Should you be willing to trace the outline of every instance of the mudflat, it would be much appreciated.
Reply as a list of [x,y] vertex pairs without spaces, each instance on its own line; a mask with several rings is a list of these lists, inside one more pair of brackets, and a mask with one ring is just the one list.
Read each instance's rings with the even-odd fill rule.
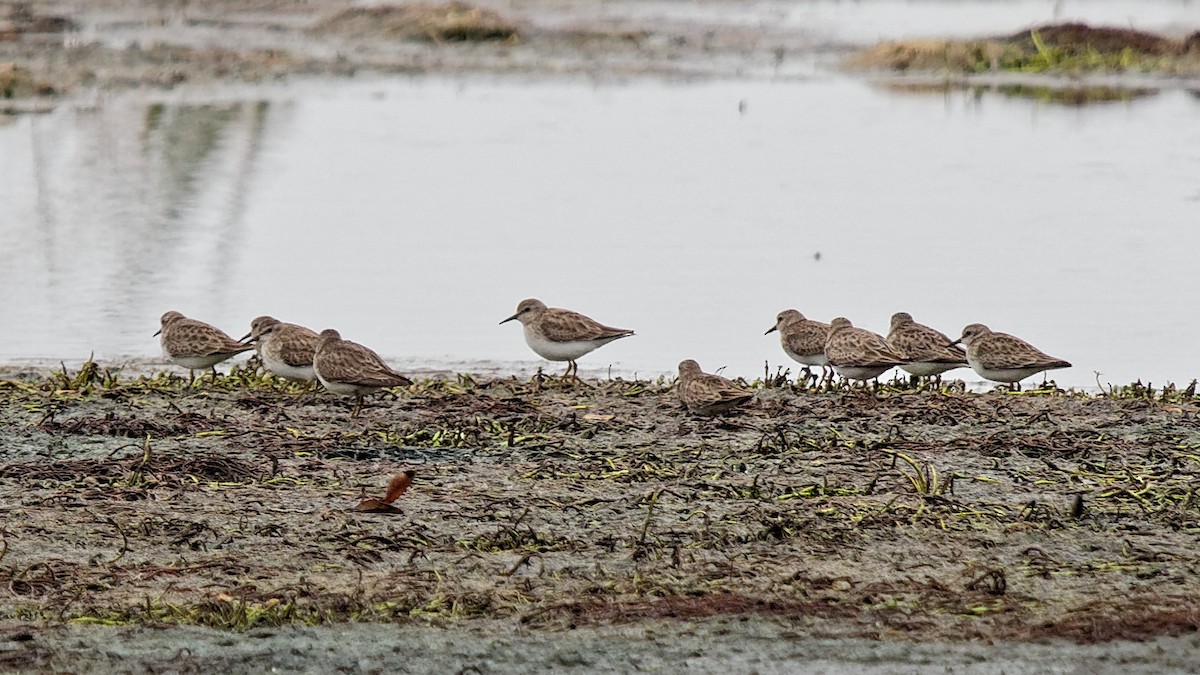
[[[974,394],[957,388],[856,390],[800,388],[778,376],[757,382],[757,402],[744,413],[715,418],[693,417],[681,410],[670,381],[438,378],[382,395],[351,420],[352,401],[299,389],[244,369],[190,383],[175,374],[128,377],[88,362],[81,371],[9,373],[0,384],[0,506],[5,524],[0,552],[0,621],[8,638],[29,637],[0,651],[6,667],[48,667],[78,644],[82,626],[113,626],[132,641],[174,645],[170,634],[126,628],[180,626],[181,647],[202,627],[230,631],[239,644],[253,634],[327,640],[353,622],[388,624],[387,640],[441,626],[420,640],[549,640],[545,658],[572,640],[629,642],[630,631],[671,641],[691,631],[770,633],[789,645],[833,638],[852,652],[891,643],[959,643],[952,655],[982,644],[1064,642],[1076,645],[1187,636],[1200,626],[1200,496],[1200,402],[1192,389],[1129,387],[1092,395],[1048,387]],[[392,476],[411,467],[417,478],[392,513],[360,513],[360,500],[381,496]],[[1195,652],[1195,639],[1150,651],[1165,659]],[[179,655],[153,651],[154,658],[201,659],[199,648]],[[1006,649],[983,650],[983,662],[1008,656]]]

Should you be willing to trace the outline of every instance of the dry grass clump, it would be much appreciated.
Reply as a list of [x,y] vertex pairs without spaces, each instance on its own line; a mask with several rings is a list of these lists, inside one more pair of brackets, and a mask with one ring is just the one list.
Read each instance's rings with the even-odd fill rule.
[[1043,26],[1004,37],[975,40],[912,40],[882,43],[852,58],[851,64],[858,67],[900,70],[943,71],[970,73],[990,71],[1040,72],[1065,71],[1132,71],[1178,73],[1200,73],[1200,32],[1182,40],[1175,40],[1150,33],[1125,28],[1093,27],[1078,22]]
[[970,42],[943,40],[906,40],[881,43],[853,57],[850,62],[854,66],[866,68],[888,68],[893,70],[944,71],[976,72],[1000,68],[1002,63],[1009,62],[1021,55],[1015,47],[991,40],[983,40]]
[[404,5],[386,5],[374,7],[345,9],[322,21],[316,26],[316,30],[358,36],[384,37],[391,39],[448,42],[510,41],[519,38],[517,25],[494,11],[473,6],[463,2],[451,2],[439,5],[420,4]]

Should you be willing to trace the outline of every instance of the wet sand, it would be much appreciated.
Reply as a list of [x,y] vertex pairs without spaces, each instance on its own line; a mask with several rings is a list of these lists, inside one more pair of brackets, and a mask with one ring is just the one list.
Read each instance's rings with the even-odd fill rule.
[[0,664],[13,668],[84,672],[335,672],[358,673],[413,672],[463,673],[598,672],[751,672],[764,674],[805,672],[832,675],[912,675],[932,673],[1034,675],[1068,673],[1148,675],[1195,672],[1200,643],[1195,635],[1138,642],[1115,642],[1083,646],[1066,643],[950,643],[811,638],[778,620],[740,617],[688,622],[650,622],[549,632],[519,631],[510,626],[434,627],[371,624],[255,629],[242,634],[192,627],[171,629],[66,627],[36,631],[10,627],[0,639]]

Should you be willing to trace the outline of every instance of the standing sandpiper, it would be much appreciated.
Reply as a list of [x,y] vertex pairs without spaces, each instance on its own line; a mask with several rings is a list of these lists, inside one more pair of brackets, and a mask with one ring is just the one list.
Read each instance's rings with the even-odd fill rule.
[[160,329],[154,335],[161,336],[160,341],[165,354],[173,363],[189,369],[191,379],[194,380],[194,370],[211,368],[214,380],[216,376],[215,365],[237,354],[254,349],[253,345],[236,341],[218,328],[197,320],[189,319],[178,311],[168,311],[160,318]]
[[691,412],[704,415],[714,415],[725,412],[748,402],[754,397],[753,392],[724,377],[703,372],[698,362],[688,359],[678,365],[679,371],[678,396],[683,405]]
[[282,322],[270,316],[260,316],[251,321],[251,331],[241,341],[249,340],[255,344],[263,364],[270,373],[288,380],[306,382],[314,382],[316,378],[313,367],[313,361],[318,338],[317,333],[305,327],[294,324]]
[[963,329],[962,336],[954,342],[966,345],[966,357],[973,370],[982,377],[991,381],[1015,384],[1024,378],[1047,370],[1071,367],[1071,363],[1046,354],[1020,338],[1004,333],[994,332],[985,325],[976,323],[968,325]]
[[618,339],[632,335],[635,331],[605,326],[582,314],[561,308],[549,308],[539,300],[530,298],[520,302],[515,314],[500,322],[501,324],[514,320],[520,321],[523,326],[526,343],[536,354],[550,361],[569,362],[563,377],[570,376],[577,380],[577,359],[601,346]]
[[955,345],[951,345],[951,338],[933,328],[916,322],[908,312],[897,312],[891,318],[890,329],[886,339],[893,351],[909,362],[899,365],[905,371],[916,377],[940,376],[943,372],[968,365],[965,352]]
[[805,366],[805,379],[815,378],[808,366],[820,366],[823,372],[822,381],[828,376],[828,359],[825,354],[825,344],[830,328],[828,324],[808,319],[797,310],[789,309],[778,314],[775,325],[763,334],[779,331],[782,348],[791,359]]
[[883,337],[869,330],[854,327],[848,318],[838,317],[831,322],[825,349],[830,364],[838,374],[847,379],[859,380],[863,382],[875,378],[891,368],[906,362],[904,358],[894,352]]
[[375,351],[357,343],[341,339],[339,332],[333,329],[325,329],[319,335],[314,356],[313,366],[316,377],[326,389],[337,394],[356,396],[356,401],[351,417],[356,419],[361,409],[364,395],[386,388],[412,385],[412,381],[389,367]]

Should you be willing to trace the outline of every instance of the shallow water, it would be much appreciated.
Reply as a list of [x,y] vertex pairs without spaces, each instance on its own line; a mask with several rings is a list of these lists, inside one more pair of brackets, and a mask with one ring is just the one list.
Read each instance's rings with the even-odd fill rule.
[[158,316],[169,308],[214,323],[238,337],[264,312],[317,328],[331,327],[402,362],[532,361],[516,324],[496,325],[531,295],[639,333],[583,358],[582,366],[648,374],[669,371],[684,357],[749,378],[786,361],[774,336],[762,336],[778,311],[791,306],[824,321],[840,314],[883,333],[892,312],[904,310],[952,335],[975,320],[1018,335],[1076,365],[1055,379],[1073,385],[1142,380],[1185,382],[1200,374],[1194,277],[1200,232],[1200,98],[1171,90],[1129,102],[1071,108],[988,92],[904,93],[835,75],[800,81],[590,84],[575,81],[461,78],[310,83],[232,98],[155,102],[132,96],[6,119],[0,129],[0,198],[6,206],[0,234],[0,360],[153,357]]
[[[689,83],[642,79],[596,85],[579,80],[465,77],[311,82],[269,88],[112,96],[62,106],[48,114],[0,118],[0,323],[0,363],[26,359],[145,358],[157,356],[157,317],[170,308],[216,323],[238,337],[261,312],[320,328],[333,327],[405,364],[518,368],[532,359],[515,324],[497,326],[529,294],[639,332],[583,359],[583,368],[657,375],[687,357],[734,375],[760,376],[764,362],[789,365],[768,328],[778,310],[794,307],[822,320],[841,315],[884,332],[891,312],[904,310],[950,334],[977,320],[1022,336],[1076,366],[1056,378],[1074,386],[1136,380],[1187,382],[1200,374],[1193,280],[1200,230],[1200,98],[1181,90],[1155,92],[1126,101],[1072,107],[984,90],[910,92],[832,73],[811,77]],[[963,2],[878,0],[787,5],[714,2],[620,5],[619,16],[798,24],[827,41],[1005,32],[1047,20],[1085,19],[1181,33],[1200,19],[1196,2],[1062,1]]]

